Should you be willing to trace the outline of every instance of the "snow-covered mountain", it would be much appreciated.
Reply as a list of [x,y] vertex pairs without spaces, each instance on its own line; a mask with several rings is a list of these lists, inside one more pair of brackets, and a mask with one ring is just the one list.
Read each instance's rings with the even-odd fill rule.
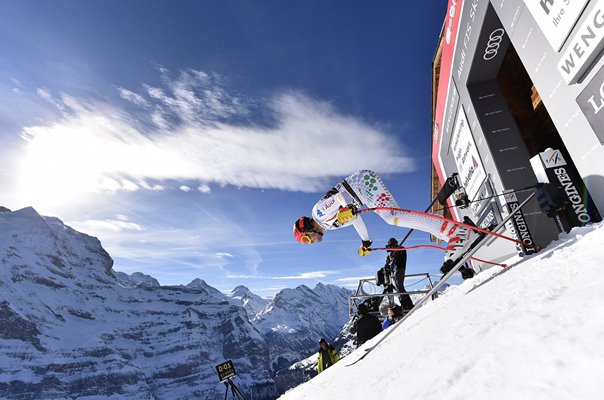
[[124,286],[129,288],[138,287],[159,287],[160,285],[158,281],[154,278],[148,275],[138,272],[133,273],[129,275],[123,272],[117,271],[113,271],[119,283]]
[[237,382],[244,392],[256,398],[275,398],[277,391],[271,375],[268,347],[264,339],[249,321],[247,312],[201,280],[196,280],[186,286],[160,287],[153,278],[140,274],[127,275],[113,272],[112,261],[97,239],[75,231],[56,218],[43,217],[30,207],[18,211],[0,213],[0,398],[23,399],[93,398],[146,399],[224,399],[224,386],[220,384],[214,366],[232,359],[238,373]]
[[451,286],[437,299],[416,310],[408,319],[388,329],[394,329],[388,337],[359,362],[355,362],[381,339],[379,335],[316,377],[281,396],[283,400],[344,398],[352,400],[403,398],[430,400],[454,399],[477,400],[507,400],[511,399],[556,400],[576,399],[595,400],[602,398],[601,376],[604,370],[604,349],[601,344],[604,337],[604,275],[601,268],[604,255],[604,222],[588,227],[576,228],[537,254],[505,269],[491,268],[457,286]]
[[155,399],[224,398],[224,388],[218,380],[214,366],[231,359],[236,366],[238,387],[256,399],[269,399],[303,381],[295,377],[278,378],[278,371],[315,353],[320,336],[332,341],[348,320],[348,290],[336,286],[319,284],[312,290],[304,286],[283,290],[271,301],[260,298],[242,285],[226,295],[197,278],[185,286],[162,286],[153,277],[140,273],[127,274],[112,270],[113,262],[98,240],[69,228],[56,218],[40,216],[32,207],[13,212],[5,208],[0,215],[0,398],[62,398],[96,396],[126,399]]
[[244,286],[238,286],[227,295],[236,303],[246,308],[253,324],[263,336],[269,348],[271,370],[280,393],[298,385],[316,374],[316,370],[298,370],[299,361],[317,352],[319,339],[323,337],[331,341],[337,336],[349,319],[348,310],[348,298],[351,292],[346,289],[332,285],[317,284],[313,290],[305,286],[280,291],[271,301],[263,299]]
[[331,341],[335,338],[349,319],[348,304],[349,290],[333,285],[326,285],[318,283],[313,290],[304,285],[292,289],[284,289],[277,294],[271,303],[260,312],[252,319],[252,323],[264,336],[269,346],[272,363],[271,367],[275,371],[285,368],[317,351],[319,338],[324,338]]
[[238,301],[241,306],[246,309],[250,318],[254,317],[257,313],[264,309],[269,303],[270,305],[270,300],[261,297],[253,293],[245,286],[239,285],[233,289],[230,293],[227,293],[227,296],[236,301]]

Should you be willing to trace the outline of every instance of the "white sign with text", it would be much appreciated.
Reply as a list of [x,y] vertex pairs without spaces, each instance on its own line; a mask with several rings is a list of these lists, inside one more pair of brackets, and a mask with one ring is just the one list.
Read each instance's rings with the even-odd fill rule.
[[552,47],[556,52],[560,51],[576,22],[583,11],[589,0],[524,0],[525,5],[529,10]]
[[564,52],[558,65],[558,69],[562,75],[567,84],[572,84],[577,82],[589,67],[592,62],[604,47],[604,0],[596,0],[596,5],[587,16],[583,18],[583,22],[575,32],[565,52]]
[[464,109],[460,107],[454,127],[451,147],[459,175],[461,185],[465,190],[470,199],[474,199],[480,188],[481,183],[485,180],[486,174],[478,153],[467,119]]

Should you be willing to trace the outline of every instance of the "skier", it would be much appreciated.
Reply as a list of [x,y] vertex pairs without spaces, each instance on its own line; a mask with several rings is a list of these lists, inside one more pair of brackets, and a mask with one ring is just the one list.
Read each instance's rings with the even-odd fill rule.
[[339,361],[339,357],[338,353],[334,347],[326,342],[325,338],[321,338],[319,342],[318,361],[317,369],[318,373],[320,373],[332,365]]
[[[400,208],[380,178],[375,172],[367,170],[361,170],[350,175],[327,192],[312,209],[312,217],[303,216],[296,221],[293,228],[293,232],[297,241],[304,244],[310,244],[322,241],[325,231],[353,225],[361,239],[362,243],[358,251],[359,255],[364,256],[370,253],[372,244],[366,227],[358,211],[364,205],[370,208],[381,207]],[[425,215],[411,213],[403,211],[383,210],[374,210],[387,224],[426,231],[440,239],[448,242],[449,249],[445,255],[445,260],[455,260],[465,252],[475,238],[474,232],[462,226]]]

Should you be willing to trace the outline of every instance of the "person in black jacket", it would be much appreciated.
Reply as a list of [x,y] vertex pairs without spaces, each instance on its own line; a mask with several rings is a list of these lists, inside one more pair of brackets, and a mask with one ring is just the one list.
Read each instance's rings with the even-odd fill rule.
[[[406,250],[387,250],[388,255],[386,261],[386,269],[390,271],[392,279],[391,280],[397,293],[405,293],[404,280],[406,272],[407,255]],[[403,311],[408,311],[412,309],[414,305],[408,293],[399,296],[399,300],[402,307]],[[386,246],[387,249],[396,248],[400,247],[396,238],[390,238]]]
[[366,305],[362,303],[357,306],[358,312],[358,318],[356,318],[350,331],[352,333],[357,335],[357,348],[367,341],[379,334],[382,330],[381,324],[377,318],[369,313]]

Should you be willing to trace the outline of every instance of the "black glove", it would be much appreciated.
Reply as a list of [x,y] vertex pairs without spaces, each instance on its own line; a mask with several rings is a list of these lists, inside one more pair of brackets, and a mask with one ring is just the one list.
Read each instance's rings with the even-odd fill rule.
[[453,267],[453,262],[450,260],[448,260],[444,262],[440,269],[440,272],[444,275],[446,275]]
[[465,266],[461,268],[460,267],[459,272],[460,272],[462,277],[464,280],[473,278],[475,276],[475,272],[472,268],[466,267]]

